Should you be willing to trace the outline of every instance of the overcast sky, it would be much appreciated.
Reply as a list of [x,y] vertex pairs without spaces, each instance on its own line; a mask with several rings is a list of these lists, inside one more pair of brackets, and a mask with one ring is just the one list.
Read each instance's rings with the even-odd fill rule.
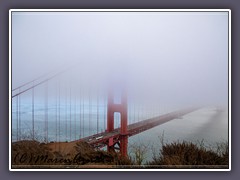
[[167,99],[171,102],[178,101],[197,101],[201,102],[206,101],[212,103],[227,103],[228,93],[228,12],[51,12],[12,12],[12,80],[14,88],[41,75],[54,70],[60,70],[73,65],[75,73],[72,79],[79,81],[86,80],[100,83],[110,77],[115,80],[116,79],[126,82],[129,88],[138,89],[141,96],[158,95],[160,99]]

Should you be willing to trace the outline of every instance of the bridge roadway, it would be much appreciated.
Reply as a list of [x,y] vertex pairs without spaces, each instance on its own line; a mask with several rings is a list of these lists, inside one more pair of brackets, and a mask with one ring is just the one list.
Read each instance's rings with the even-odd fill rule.
[[[135,123],[128,125],[128,132],[126,135],[129,137],[135,135],[152,128],[164,123],[165,123],[171,120],[182,118],[182,116],[183,116],[196,110],[200,108],[188,108],[190,109],[180,110],[176,111],[162,115],[151,118]],[[121,134],[120,133],[120,128],[118,128],[111,132],[104,132],[92,135],[72,142],[79,142],[84,141],[97,148],[101,148],[107,145],[108,144],[108,140],[112,138],[114,143],[117,143]]]

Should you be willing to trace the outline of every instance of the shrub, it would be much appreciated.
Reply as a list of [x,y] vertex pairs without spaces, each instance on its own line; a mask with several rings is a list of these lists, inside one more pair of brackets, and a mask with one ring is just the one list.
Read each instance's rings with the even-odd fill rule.
[[208,150],[204,147],[202,146],[200,147],[195,144],[188,142],[182,141],[184,142],[174,142],[169,144],[165,144],[163,145],[161,150],[160,151],[159,157],[155,157],[152,162],[147,163],[150,165],[201,165],[228,165],[228,148],[225,148],[226,150],[219,153],[212,150]]

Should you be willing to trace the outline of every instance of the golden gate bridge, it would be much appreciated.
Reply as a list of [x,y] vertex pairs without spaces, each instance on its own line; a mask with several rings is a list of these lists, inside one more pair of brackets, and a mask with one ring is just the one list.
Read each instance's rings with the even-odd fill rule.
[[64,72],[60,72],[52,75],[42,76],[13,89],[12,90],[12,142],[24,140],[38,140],[46,143],[55,142],[63,142],[74,143],[84,141],[96,148],[101,148],[106,146],[109,152],[119,151],[123,157],[127,157],[128,138],[159,125],[178,118],[198,109],[198,107],[190,107],[176,110],[164,111],[164,107],[159,105],[155,106],[136,103],[131,98],[126,90],[120,89],[119,94],[115,93],[114,88],[105,88],[100,90],[96,88],[88,89],[84,86],[76,88],[72,87],[69,82],[62,83],[60,78]]

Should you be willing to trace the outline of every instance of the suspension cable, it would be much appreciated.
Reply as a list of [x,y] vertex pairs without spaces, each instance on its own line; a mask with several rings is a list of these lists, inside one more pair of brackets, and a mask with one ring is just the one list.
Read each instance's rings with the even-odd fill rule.
[[71,126],[72,126],[71,123],[72,118],[71,115],[71,86],[70,88],[70,142],[71,140],[72,129]]
[[17,142],[19,139],[19,104],[18,100],[19,102],[19,98],[17,95],[16,104],[16,112],[17,124],[16,122],[17,126]]
[[89,135],[91,134],[90,132],[91,126],[90,128],[91,124],[91,101],[90,90],[89,93],[89,133],[88,131]]
[[82,130],[82,125],[81,127],[82,121],[81,123],[82,120],[81,115],[82,117],[81,108],[81,99],[82,101],[81,96],[81,91],[80,89],[79,96],[79,126],[80,124],[79,131],[79,135],[80,137],[79,138],[83,137],[81,136]]
[[[58,85],[59,86],[59,90],[58,95],[59,93],[58,100],[58,141],[60,141],[60,130],[61,122],[60,124],[61,118],[61,96],[60,92],[61,94],[60,90],[61,86],[60,88],[60,81]],[[60,146],[59,147],[60,149]]]
[[84,96],[84,92],[83,95],[83,102],[82,100],[83,106],[83,138],[85,136],[84,131],[85,129],[84,124],[85,120],[85,116],[84,103],[85,101]]
[[45,142],[48,143],[48,81],[46,82],[45,91]]
[[97,133],[99,133],[99,98],[97,93]]
[[66,142],[67,140],[67,132],[68,132],[67,128],[68,120],[67,121],[68,117],[67,110],[68,109],[67,106],[67,89],[66,87],[66,91],[65,104],[65,130]]
[[[38,83],[37,83],[34,85],[22,91],[21,91],[14,95],[12,95],[12,99],[13,98],[20,95],[21,94],[30,90],[33,89],[33,88],[38,86],[50,80],[63,73],[64,72],[59,72],[61,73],[58,73],[52,76],[51,77],[44,80]],[[17,89],[21,89],[19,88],[20,87],[16,88],[13,90]],[[36,81],[34,80],[32,81],[30,82],[32,82]],[[28,82],[27,84],[29,84]]]
[[21,140],[21,96],[19,96],[19,140]]
[[34,121],[34,112],[35,114],[34,109],[34,88],[32,88],[32,140],[35,140],[35,133],[34,124],[35,126]]
[[74,110],[74,127],[75,125],[74,129],[75,135],[74,133],[75,139],[76,141],[76,94],[74,97],[74,107],[75,105]]

